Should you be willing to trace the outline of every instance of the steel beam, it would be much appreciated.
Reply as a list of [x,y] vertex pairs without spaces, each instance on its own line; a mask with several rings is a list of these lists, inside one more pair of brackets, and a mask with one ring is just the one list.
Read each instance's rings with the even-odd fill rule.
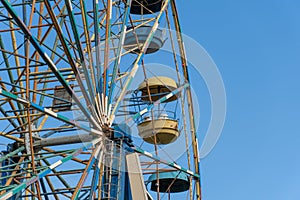
[[61,137],[49,138],[36,141],[34,144],[35,147],[39,147],[54,146],[61,145],[74,144],[78,143],[91,142],[91,141],[96,138],[93,135],[89,134],[82,134],[78,135],[74,135]]

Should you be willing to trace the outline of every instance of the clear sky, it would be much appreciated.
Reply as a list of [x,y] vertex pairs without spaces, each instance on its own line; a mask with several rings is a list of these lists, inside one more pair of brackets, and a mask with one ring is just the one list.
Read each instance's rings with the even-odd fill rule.
[[183,32],[198,41],[210,54],[221,72],[227,93],[227,114],[226,123],[220,139],[211,153],[202,160],[202,172],[203,200],[300,200],[300,122],[300,39],[300,1],[294,0],[254,0],[250,1],[236,0],[221,1],[211,0],[202,1],[196,0],[186,1],[178,0],[177,3]]

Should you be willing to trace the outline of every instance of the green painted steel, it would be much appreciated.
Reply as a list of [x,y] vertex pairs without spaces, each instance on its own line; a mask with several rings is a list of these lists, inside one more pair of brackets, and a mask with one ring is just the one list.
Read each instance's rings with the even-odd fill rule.
[[57,161],[51,165],[47,167],[48,168],[44,170],[39,173],[35,176],[31,178],[25,182],[23,182],[19,185],[6,193],[0,196],[0,199],[2,200],[7,199],[20,192],[28,186],[40,179],[44,177],[51,172],[51,170],[59,166],[75,157],[83,151],[88,150],[86,149],[90,147],[94,144],[93,143],[89,143],[78,149],[71,154],[62,159]]

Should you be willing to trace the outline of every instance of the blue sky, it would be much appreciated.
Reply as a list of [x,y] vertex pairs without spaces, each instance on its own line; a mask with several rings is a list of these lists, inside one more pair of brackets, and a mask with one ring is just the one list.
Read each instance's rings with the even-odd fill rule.
[[203,200],[210,200],[296,200],[300,199],[300,192],[299,188],[300,182],[300,130],[299,126],[300,112],[300,55],[300,2],[295,0],[280,1],[276,0],[263,0],[243,1],[239,0],[219,1],[212,0],[208,1],[177,1],[183,33],[197,40],[210,54],[221,72],[227,93],[227,114],[226,123],[221,138],[211,153],[202,160],[202,172]]

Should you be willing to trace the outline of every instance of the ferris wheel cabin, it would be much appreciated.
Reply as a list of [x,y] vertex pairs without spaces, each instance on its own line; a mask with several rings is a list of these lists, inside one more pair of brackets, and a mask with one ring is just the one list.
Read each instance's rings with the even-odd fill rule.
[[[193,108],[184,104],[193,102],[188,98],[178,98],[189,85],[165,76],[158,76],[155,71],[148,73],[143,64],[155,60],[150,54],[156,53],[158,59],[165,56],[160,50],[165,44],[167,32],[170,41],[179,49],[180,56],[174,51],[170,57],[174,62],[170,63],[168,57],[161,63],[176,69],[178,77],[187,74],[183,41],[180,34],[172,35],[170,28],[174,27],[180,32],[175,0],[170,1],[166,0],[88,1],[81,0],[63,1],[16,1],[0,0],[1,13],[0,56],[0,84],[0,121],[3,129],[0,133],[0,145],[8,146],[6,150],[0,149],[0,199],[14,200],[19,199],[66,199],[125,200],[150,200],[156,191],[157,200],[166,198],[158,193],[168,193],[168,199],[173,199],[174,193],[185,192],[190,194],[190,199],[201,200],[197,139],[191,130],[192,146],[195,154],[189,154],[189,147],[181,156],[179,161],[167,150],[158,152],[157,145],[176,148],[182,139],[188,143],[188,137],[180,137],[181,132],[189,135],[187,125],[193,126],[193,120],[184,115],[188,112],[193,117]],[[142,83],[131,88],[134,82],[140,78],[135,72],[141,68],[145,70]],[[183,66],[181,71],[177,66],[177,61]],[[136,128],[140,137],[134,137]],[[149,59],[143,59],[146,53]],[[194,162],[188,161],[194,157]],[[3,45],[1,36],[5,41]],[[168,155],[167,160],[162,159]]]
[[130,14],[137,14],[139,15],[144,14],[150,14],[155,13],[160,11],[162,6],[162,0],[133,0],[131,4]]
[[[125,38],[124,45],[124,49],[128,51],[131,51],[131,53],[139,53],[141,48],[143,47],[152,29],[152,27],[147,25],[142,25],[144,26],[135,27],[137,28],[131,27],[129,28],[130,32],[127,33]],[[145,53],[145,54],[149,54],[157,52],[163,45],[164,41],[164,34],[162,30],[158,28],[155,32],[153,38],[148,47]]]
[[[178,125],[178,121],[169,112],[169,114],[164,110],[159,109],[155,111],[153,115],[150,114],[144,117],[142,121],[137,125],[140,137],[142,137],[145,142],[152,144],[169,144],[175,141],[179,136]],[[177,83],[172,79],[167,77],[159,76],[157,77],[152,77],[143,82],[139,85],[138,90],[141,94],[141,100],[145,102],[156,101],[169,94],[169,93],[177,88]],[[177,96],[175,95],[165,101],[161,104],[165,104],[177,101]]]
[[[140,53],[141,49],[145,44],[150,33],[153,27],[150,23],[134,25],[128,28],[124,42],[124,49],[133,53]],[[162,5],[163,0],[132,0],[131,4],[130,13],[141,17],[143,22],[144,15],[153,14],[161,11]],[[157,52],[163,45],[165,40],[165,32],[161,28],[157,28],[154,34],[152,39],[149,44],[147,50],[146,48],[145,54],[149,54]]]
[[[168,192],[172,193],[183,192],[189,190],[190,184],[188,176],[186,174],[182,173],[179,171],[174,171],[172,172],[161,172],[157,174],[153,174],[149,177],[148,181],[151,182],[151,188],[149,188],[153,191],[157,191],[157,186],[158,188],[159,187],[159,191],[164,193]],[[159,182],[159,186],[158,186],[158,182]]]

